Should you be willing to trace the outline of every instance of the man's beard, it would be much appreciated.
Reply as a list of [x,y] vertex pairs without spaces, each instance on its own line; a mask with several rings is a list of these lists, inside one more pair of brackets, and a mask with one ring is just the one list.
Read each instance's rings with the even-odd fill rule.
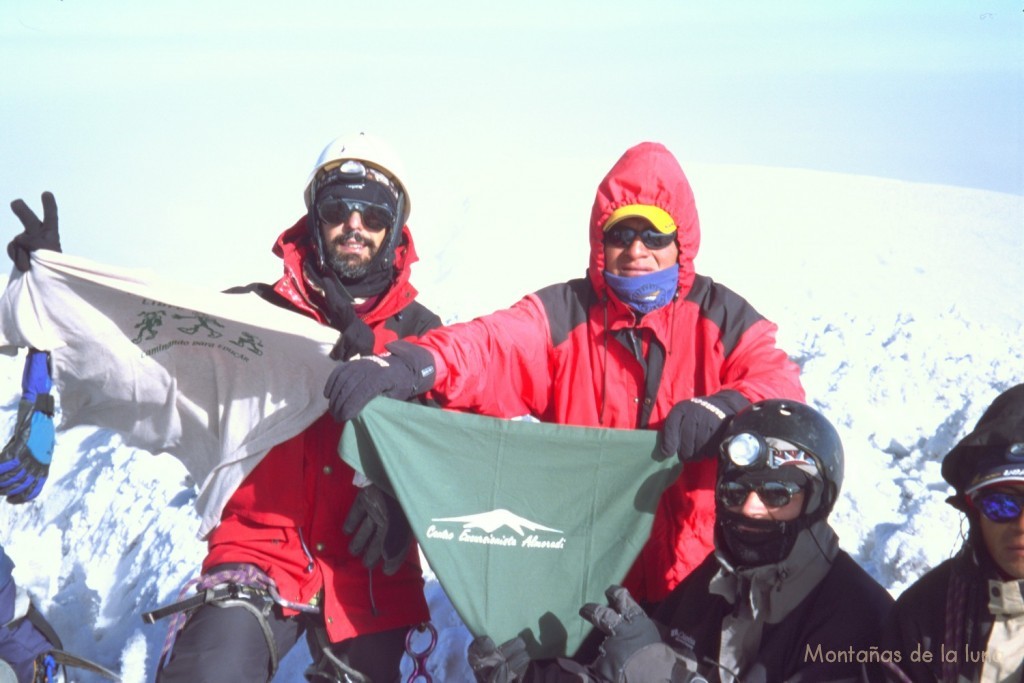
[[[377,252],[377,246],[356,231],[338,237],[331,242],[327,260],[328,265],[341,279],[357,279],[365,276],[373,259]],[[358,254],[339,254],[337,247],[346,243],[355,242],[368,248],[365,257]]]

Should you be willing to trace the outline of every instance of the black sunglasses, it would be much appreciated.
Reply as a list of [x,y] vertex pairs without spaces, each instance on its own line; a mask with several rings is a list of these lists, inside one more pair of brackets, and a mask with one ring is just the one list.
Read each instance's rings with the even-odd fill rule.
[[339,225],[345,222],[354,211],[359,211],[363,225],[370,231],[377,232],[391,227],[394,222],[394,214],[390,208],[382,205],[333,196],[321,198],[317,203],[316,208],[318,217],[326,225]]
[[638,237],[648,249],[657,250],[663,249],[674,242],[676,235],[675,231],[667,234],[658,231],[652,228],[646,228],[641,231],[627,227],[616,227],[604,233],[603,240],[604,244],[622,248],[629,248]]
[[1016,494],[998,491],[981,492],[971,497],[974,505],[988,520],[997,523],[1005,523],[1013,521],[1019,518],[1024,510],[1024,494]]
[[727,507],[735,507],[742,506],[751,492],[755,492],[764,505],[771,508],[782,507],[790,503],[793,497],[802,490],[801,486],[793,482],[775,481],[759,482],[755,483],[736,481],[718,483],[716,495],[719,501]]

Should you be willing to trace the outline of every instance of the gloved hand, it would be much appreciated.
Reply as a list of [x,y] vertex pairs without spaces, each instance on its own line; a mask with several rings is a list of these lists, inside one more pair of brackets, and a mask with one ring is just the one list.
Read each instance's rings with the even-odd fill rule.
[[497,647],[491,638],[485,635],[476,637],[468,647],[467,660],[478,683],[512,683],[522,681],[530,661],[524,639],[517,637]]
[[690,461],[713,457],[727,425],[727,419],[749,405],[750,401],[737,391],[731,390],[724,390],[708,396],[698,397],[677,403],[670,411],[662,427],[661,452],[666,456],[676,454],[683,463]]
[[651,682],[682,683],[707,682],[691,671],[696,669],[696,662],[686,659],[663,641],[659,628],[633,599],[628,590],[620,586],[612,585],[605,592],[609,605],[589,603],[580,608],[579,614],[607,636],[599,649],[600,655],[588,668],[592,677],[603,683],[647,683]]
[[39,249],[46,249],[60,252],[61,248],[58,227],[58,219],[56,203],[53,194],[49,192],[43,192],[41,196],[43,209],[43,218],[42,222],[23,200],[17,199],[11,202],[11,209],[20,220],[24,228],[23,232],[16,235],[8,245],[7,252],[19,271],[24,272],[30,269],[30,253]]
[[355,534],[349,544],[349,551],[354,555],[361,555],[364,566],[371,569],[379,562],[383,563],[382,568],[385,575],[393,575],[403,563],[413,545],[413,533],[406,517],[397,501],[372,483],[361,488],[343,524],[343,532],[350,535]]
[[433,386],[435,369],[431,351],[407,342],[400,341],[389,344],[387,353],[343,362],[336,366],[329,376],[324,391],[325,397],[329,399],[329,410],[337,421],[345,422],[353,418],[374,398],[378,396],[407,400],[427,391]]
[[329,355],[333,360],[348,360],[357,355],[372,355],[374,344],[374,336],[370,327],[359,318],[353,306],[352,300],[337,277],[331,273],[323,277],[309,270],[307,274],[322,289],[326,305],[325,314],[331,327],[339,331],[341,336]]
[[26,359],[22,383],[23,392],[11,438],[0,453],[0,495],[7,496],[8,502],[15,504],[25,503],[37,497],[46,482],[55,442],[55,432],[53,424],[54,400],[50,392],[52,385],[48,364],[48,353],[30,350]]

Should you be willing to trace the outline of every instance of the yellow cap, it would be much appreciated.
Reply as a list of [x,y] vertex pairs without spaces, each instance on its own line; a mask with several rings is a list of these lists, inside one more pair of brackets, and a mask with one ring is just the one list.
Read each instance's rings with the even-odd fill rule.
[[669,213],[658,207],[652,205],[636,204],[630,204],[618,208],[610,215],[603,227],[603,231],[607,232],[615,225],[625,219],[632,217],[638,217],[646,220],[652,224],[655,229],[664,234],[669,234],[677,230],[673,219]]

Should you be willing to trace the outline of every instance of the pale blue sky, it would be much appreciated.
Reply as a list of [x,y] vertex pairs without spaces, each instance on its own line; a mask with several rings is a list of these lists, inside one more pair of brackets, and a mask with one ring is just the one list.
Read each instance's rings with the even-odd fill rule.
[[[220,286],[277,274],[268,246],[302,212],[301,189],[318,150],[337,134],[364,128],[391,140],[406,161],[414,205],[411,223],[424,256],[440,253],[471,205],[485,202],[470,228],[542,232],[553,205],[569,203],[582,238],[596,181],[626,147],[646,138],[665,142],[683,162],[803,168],[1024,194],[1024,0],[883,0],[859,2],[532,1],[334,2],[39,0],[6,0],[0,8],[0,199],[25,198],[36,208],[41,190],[55,191],[61,211],[65,250],[116,265],[138,265]],[[9,213],[0,223],[4,236],[21,229]],[[737,202],[750,189],[737,186]]]

